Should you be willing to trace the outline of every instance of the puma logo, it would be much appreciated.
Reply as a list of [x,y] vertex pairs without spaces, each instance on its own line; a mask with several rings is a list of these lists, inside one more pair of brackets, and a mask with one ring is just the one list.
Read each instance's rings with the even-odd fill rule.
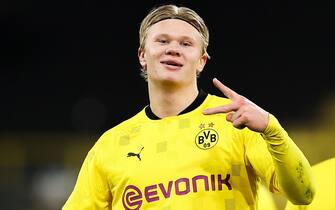
[[127,155],[127,157],[134,157],[135,156],[141,161],[140,153],[141,153],[144,148],[145,147],[142,147],[139,153],[135,154],[137,153],[129,152]]

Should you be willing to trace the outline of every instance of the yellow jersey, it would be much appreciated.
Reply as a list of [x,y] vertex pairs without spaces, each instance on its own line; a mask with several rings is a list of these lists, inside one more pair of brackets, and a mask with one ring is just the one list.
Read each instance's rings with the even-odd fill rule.
[[272,194],[262,182],[259,186],[258,199],[258,210],[277,210],[277,208],[276,203]]
[[[262,136],[258,133],[245,128],[241,130],[234,128],[232,124],[226,120],[225,114],[203,115],[202,110],[209,108],[230,103],[228,99],[209,94],[196,98],[192,109],[175,116],[158,119],[151,117],[147,107],[134,116],[104,133],[89,152],[82,166],[74,189],[62,210],[105,209],[124,210],[199,210],[203,209],[228,210],[257,210],[257,195],[259,182],[262,178],[270,190],[273,186],[269,188],[274,172],[274,166],[272,157]],[[275,127],[274,122],[274,116],[270,115],[270,126]]]

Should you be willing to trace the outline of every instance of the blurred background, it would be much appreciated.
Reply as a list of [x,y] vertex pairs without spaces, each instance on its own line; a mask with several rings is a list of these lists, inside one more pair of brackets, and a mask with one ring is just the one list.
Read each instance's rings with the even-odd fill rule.
[[[103,132],[137,113],[148,103],[146,83],[140,76],[140,68],[137,57],[139,24],[151,8],[167,1],[108,1],[104,0],[66,1],[48,1],[36,0],[28,1],[0,1],[0,54],[0,208],[6,210],[43,210],[60,209],[72,190],[81,165],[88,151]],[[328,1],[278,0],[280,1],[223,1],[219,5],[218,1],[174,1],[174,3],[191,7],[203,17],[210,31],[210,42],[208,50],[211,58],[199,79],[199,86],[209,93],[221,95],[211,84],[212,77],[217,77],[234,90],[245,96],[277,117],[312,164],[335,156],[335,85],[333,77],[335,51],[334,2]],[[275,196],[278,209],[283,209],[285,201],[281,196]]]

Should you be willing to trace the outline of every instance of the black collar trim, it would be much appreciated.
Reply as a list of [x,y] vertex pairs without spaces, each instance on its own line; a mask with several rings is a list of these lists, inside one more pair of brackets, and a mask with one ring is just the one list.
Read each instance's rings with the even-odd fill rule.
[[[196,98],[190,105],[177,115],[179,115],[184,114],[192,111],[198,107],[203,103],[206,98],[208,94],[201,89],[200,90],[197,97]],[[153,113],[149,105],[145,108],[145,112],[148,118],[152,120],[157,120],[161,119]]]

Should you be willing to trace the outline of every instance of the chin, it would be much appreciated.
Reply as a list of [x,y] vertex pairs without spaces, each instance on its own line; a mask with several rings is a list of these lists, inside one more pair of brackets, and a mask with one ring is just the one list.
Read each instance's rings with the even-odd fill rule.
[[181,83],[181,81],[177,79],[173,78],[166,78],[168,79],[164,79],[160,81],[160,82],[164,84],[177,85]]
[[171,86],[172,85],[180,85],[186,82],[186,80],[189,80],[181,73],[183,72],[179,72],[173,71],[175,72],[167,71],[162,71],[160,72],[155,73],[157,74],[152,74],[149,78],[151,81],[157,84],[160,83],[162,84]]
[[183,83],[181,79],[180,81],[180,78],[173,77],[169,76],[170,77],[163,77],[154,79],[152,80],[156,82],[154,83],[159,83],[165,86],[177,86]]

